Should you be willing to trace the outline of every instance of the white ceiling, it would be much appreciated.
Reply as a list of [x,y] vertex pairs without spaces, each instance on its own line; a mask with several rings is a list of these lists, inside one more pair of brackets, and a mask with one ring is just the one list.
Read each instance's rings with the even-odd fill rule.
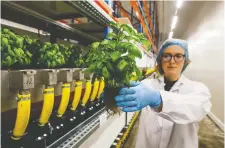
[[[173,33],[173,38],[183,38],[184,35],[192,19],[193,18],[194,18],[202,4],[205,2],[203,1],[184,1],[181,7],[178,11],[177,13],[178,17],[178,20],[175,29],[173,30],[174,34]],[[173,16],[175,15],[176,7],[176,1],[158,1],[157,4],[157,9],[159,25],[160,35],[160,45],[166,38],[167,40],[170,30],[171,32],[171,27]]]

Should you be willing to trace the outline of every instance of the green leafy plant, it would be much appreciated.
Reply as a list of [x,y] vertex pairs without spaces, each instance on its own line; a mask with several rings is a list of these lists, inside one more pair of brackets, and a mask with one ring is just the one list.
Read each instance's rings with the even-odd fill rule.
[[82,46],[73,44],[71,44],[70,43],[69,48],[71,51],[71,55],[69,59],[69,63],[70,67],[83,68],[84,64],[85,64],[84,57],[85,56],[84,49]]
[[1,28],[1,53],[2,51],[1,58],[2,62],[1,63],[2,67],[8,67],[18,65],[16,66],[21,66],[28,65],[31,63],[32,55],[31,51],[26,48],[27,41],[28,42],[32,43],[34,41],[32,40],[26,36],[23,37],[23,36],[16,35],[15,33],[10,30],[6,28]]
[[45,42],[39,50],[40,57],[39,55],[38,62],[39,64],[44,66],[45,67],[50,68],[54,68],[59,67],[65,64],[66,63],[65,59],[68,60],[68,57],[64,55],[68,55],[67,54],[65,50],[63,55],[63,53],[61,53],[60,49],[61,48],[62,51],[63,46],[60,45],[60,47],[59,46],[58,44],[52,44],[49,42]]
[[135,58],[142,58],[142,53],[135,44],[141,43],[146,45],[144,46],[150,47],[150,43],[145,39],[144,35],[137,32],[134,28],[130,26],[125,24],[111,23],[110,27],[114,28],[114,32],[109,33],[106,39],[100,42],[96,42],[92,43],[90,53],[89,53],[86,61],[89,65],[86,71],[91,73],[95,73],[96,77],[100,79],[103,78],[106,84],[105,93],[105,97],[110,101],[106,101],[105,104],[108,108],[114,111],[115,114],[119,110],[115,106],[115,102],[114,97],[118,92],[119,88],[126,86],[130,87],[130,81],[131,79],[135,80],[139,80],[141,77],[141,72],[136,65]]

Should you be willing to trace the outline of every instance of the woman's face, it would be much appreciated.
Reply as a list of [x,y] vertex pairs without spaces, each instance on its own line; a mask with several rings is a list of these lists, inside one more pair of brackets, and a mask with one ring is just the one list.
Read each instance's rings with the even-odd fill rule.
[[[171,81],[175,81],[178,80],[181,74],[181,72],[183,68],[185,60],[184,53],[184,49],[183,49],[179,46],[175,45],[171,45],[165,50],[162,56],[162,67],[164,74],[164,75],[167,79]],[[172,59],[171,57],[172,55]]]

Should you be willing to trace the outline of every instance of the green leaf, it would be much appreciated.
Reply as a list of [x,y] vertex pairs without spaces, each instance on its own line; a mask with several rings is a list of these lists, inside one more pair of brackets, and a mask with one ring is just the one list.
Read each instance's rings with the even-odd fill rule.
[[121,53],[126,53],[127,52],[127,48],[129,45],[129,43],[123,42],[118,42],[120,43],[116,45],[116,50],[123,52]]
[[115,62],[121,55],[122,54],[118,51],[115,51],[111,53],[110,56],[113,62]]
[[93,44],[92,42],[91,48],[95,50],[99,47],[100,42],[94,42]]
[[1,37],[1,44],[3,48],[9,47],[8,46],[8,39],[3,37],[2,39]]
[[110,79],[111,77],[109,72],[106,67],[103,67],[102,72],[103,77],[106,79]]
[[85,72],[94,73],[96,70],[96,65],[95,64],[91,64],[85,71]]
[[130,86],[130,81],[129,74],[126,74],[124,81],[124,82],[126,86]]
[[121,61],[120,59],[116,66],[119,71],[122,72],[128,64],[125,60],[122,59]]
[[109,40],[108,44],[110,48],[111,47],[114,51],[116,47],[116,42],[112,40]]
[[7,66],[11,66],[12,64],[12,60],[10,56],[7,56],[6,59]]
[[149,48],[150,50],[151,45],[149,41],[150,40],[145,39],[141,39],[141,43],[145,45],[149,51]]
[[30,59],[26,57],[25,59],[24,57],[25,64],[30,64]]
[[32,56],[32,54],[28,51],[26,50],[25,52],[28,56],[30,59]]
[[136,75],[138,78],[138,80],[140,80],[142,75],[142,73],[140,69],[138,69],[135,65],[135,69]]
[[16,56],[14,52],[11,50],[11,46],[8,46],[8,52],[10,56],[15,57]]
[[111,72],[114,72],[114,70],[113,66],[111,62],[107,62],[106,65],[107,69]]
[[108,39],[113,39],[113,38],[117,39],[117,35],[116,34],[112,32],[113,33],[109,33],[107,36]]
[[142,54],[140,50],[134,45],[130,44],[128,50],[130,55],[134,55],[136,57],[141,59],[142,58]]
[[4,34],[8,34],[9,33],[9,29],[5,28],[4,27],[2,31]]
[[23,38],[17,38],[16,42],[16,46],[19,48],[22,48],[23,46]]
[[124,31],[125,31],[130,35],[135,35],[135,33],[133,29],[133,28],[126,24],[122,24],[121,27],[123,30]]
[[129,41],[133,40],[137,42],[139,41],[139,38],[133,35],[128,35],[130,36],[125,36],[127,37],[123,38]]
[[103,40],[100,44],[102,45],[106,45],[109,44],[110,40],[105,40],[107,39]]
[[53,69],[55,66],[56,68],[56,64],[57,65],[55,61],[53,61],[52,64]]

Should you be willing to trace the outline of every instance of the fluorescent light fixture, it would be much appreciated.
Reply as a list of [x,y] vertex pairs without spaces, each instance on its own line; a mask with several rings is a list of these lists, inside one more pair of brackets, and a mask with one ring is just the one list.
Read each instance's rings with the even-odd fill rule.
[[175,27],[178,19],[178,16],[174,16],[172,22],[171,29],[172,31]]
[[170,32],[169,35],[168,39],[169,37],[169,39],[173,37],[173,32]]
[[183,0],[177,0],[177,5],[176,5],[178,9],[180,8],[183,2]]

